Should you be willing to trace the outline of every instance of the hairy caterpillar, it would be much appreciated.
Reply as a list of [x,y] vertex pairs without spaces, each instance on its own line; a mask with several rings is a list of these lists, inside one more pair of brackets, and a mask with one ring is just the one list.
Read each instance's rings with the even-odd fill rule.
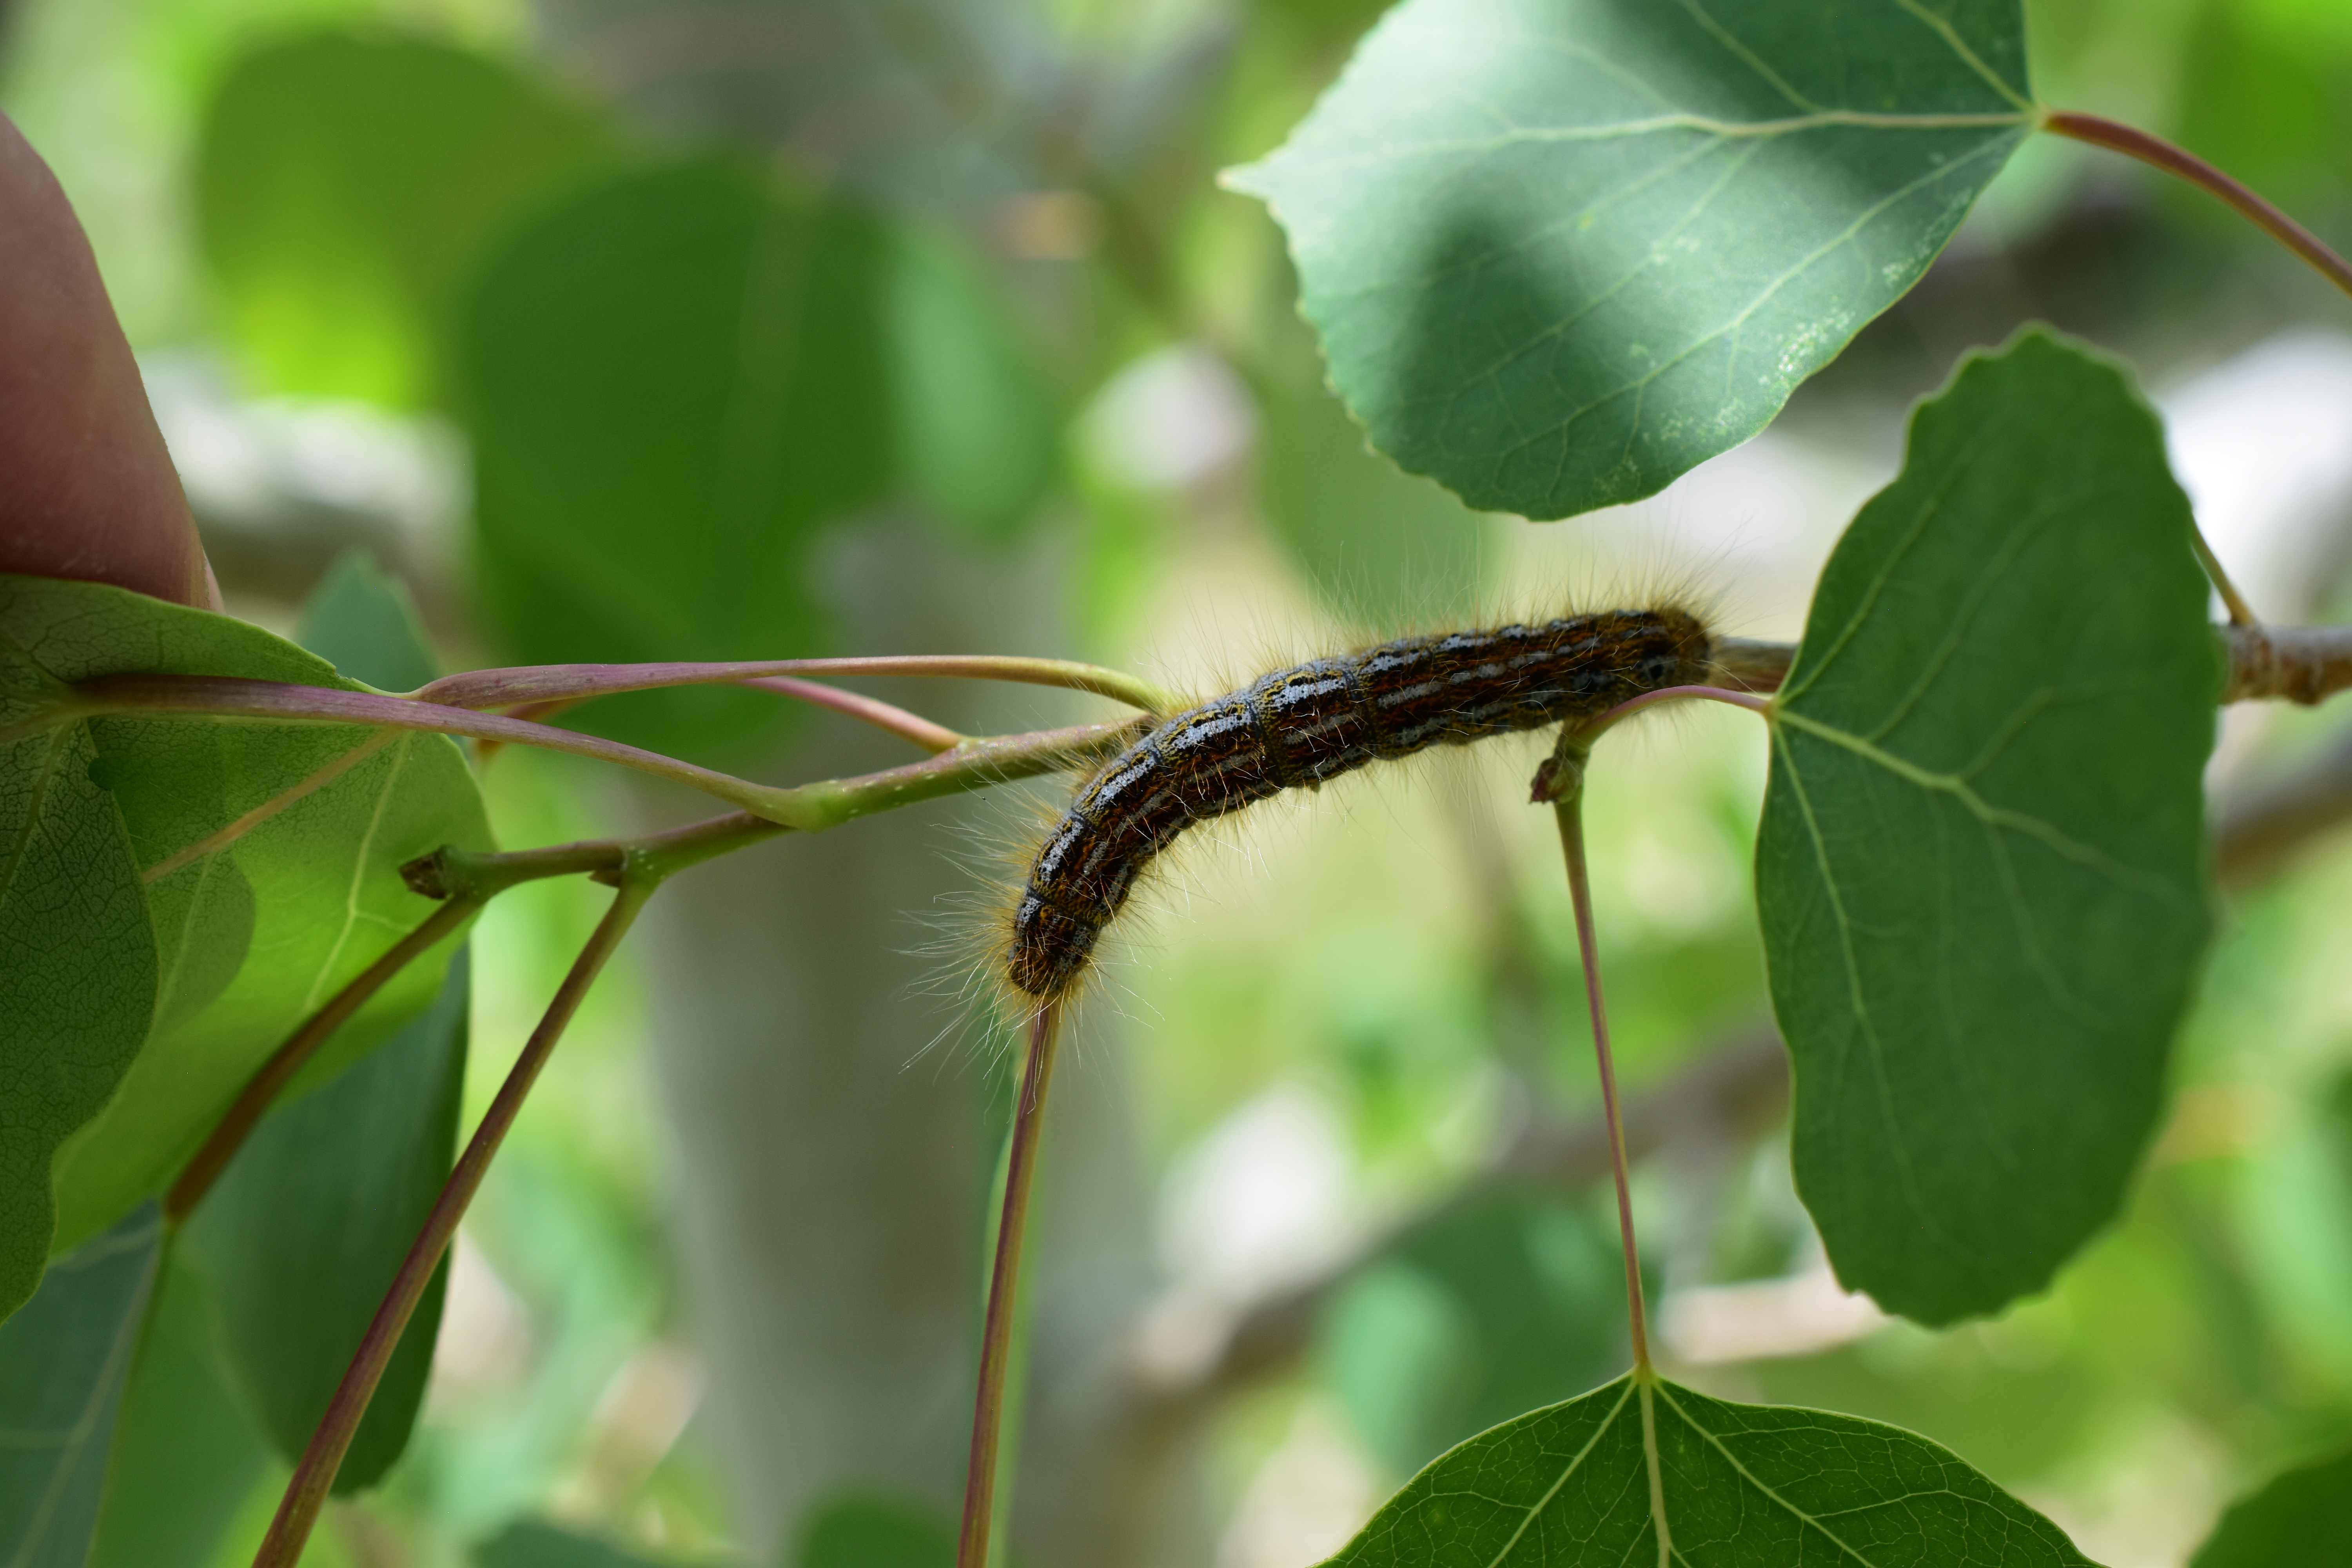
[[1160,721],[1084,784],[1038,850],[1013,913],[1005,977],[1015,990],[1043,1004],[1063,996],[1082,979],[1100,934],[1118,913],[1145,867],[1191,825],[1233,813],[1289,787],[1309,787],[1376,761],[1596,715],[1646,691],[1706,681],[1714,661],[1714,638],[1697,617],[1681,609],[1599,612],[1528,624],[1405,638],[1273,671],[1245,687]]

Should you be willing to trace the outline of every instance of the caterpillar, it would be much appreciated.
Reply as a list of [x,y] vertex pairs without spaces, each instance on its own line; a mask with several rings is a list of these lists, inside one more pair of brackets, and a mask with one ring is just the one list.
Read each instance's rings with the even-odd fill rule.
[[1603,611],[1528,624],[1406,638],[1272,671],[1243,688],[1159,721],[1083,784],[1039,847],[1013,912],[1004,976],[1013,988],[1042,1005],[1062,997],[1082,980],[1101,933],[1118,914],[1142,871],[1190,826],[1235,812],[1291,787],[1312,787],[1379,760],[1401,759],[1423,750],[1594,716],[1646,691],[1706,681],[1714,663],[1715,639],[1696,616],[1677,608]]

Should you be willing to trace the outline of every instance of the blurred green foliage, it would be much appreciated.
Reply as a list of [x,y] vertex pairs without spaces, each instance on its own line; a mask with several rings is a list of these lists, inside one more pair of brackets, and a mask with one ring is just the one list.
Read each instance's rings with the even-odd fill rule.
[[[1291,658],[1314,609],[1374,624],[1447,613],[1478,593],[1558,595],[1557,555],[1364,451],[1289,304],[1295,279],[1262,213],[1209,176],[1279,142],[1381,9],[1365,0],[971,7],[974,64],[938,67],[922,27],[893,33],[887,65],[944,89],[952,179],[886,178],[840,123],[726,138],[679,102],[761,96],[754,69],[642,89],[565,33],[565,7],[449,0],[21,0],[5,37],[0,95],[75,196],[140,349],[205,348],[286,410],[346,398],[463,431],[475,473],[456,581],[418,584],[453,660],[729,657],[829,651],[841,613],[831,553],[877,514],[912,510],[946,538],[1068,564],[1034,624],[1072,624],[1102,658]],[[1824,1405],[1913,1426],[2093,1538],[2176,1562],[2228,1497],[2352,1429],[2352,1047],[2340,976],[2352,864],[2332,852],[2239,908],[2178,1074],[2178,1098],[2130,1210],[2042,1300],[1941,1335],[1899,1326],[1832,1349],[1695,1369],[1708,1392]],[[1533,757],[1512,756],[1274,815],[1240,856],[1204,847],[1118,982],[1134,992],[1142,1117],[1155,1155],[1181,1154],[1270,1089],[1304,1089],[1340,1126],[1352,1214],[1386,1215],[1450,1188],[1527,1114],[1570,1121],[1590,1108],[1589,1047],[1555,851],[1537,823],[1465,824],[1518,790]],[[449,1372],[406,1461],[356,1510],[435,1564],[488,1548],[695,1560],[725,1548],[736,1508],[701,1431],[638,1470],[604,1470],[599,1401],[680,1327],[663,1225],[671,1193],[641,1058],[643,990],[624,965],[550,1074],[467,1234],[511,1329],[500,1373]],[[2021,315],[2086,310],[2153,382],[2326,306],[2206,198],[2073,149],[2034,149],[1993,190],[1991,236],[1868,333],[1839,368],[1896,367],[1811,436],[1891,463],[1879,431],[1950,365],[1936,330],[1996,342]],[[1511,1198],[1411,1233],[1341,1289],[1313,1357],[1274,1384],[1283,1408],[1334,1409],[1361,1466],[1401,1472],[1479,1425],[1600,1380],[1619,1332],[1611,1239],[1573,1199]],[[1764,967],[1745,891],[1761,761],[1733,715],[1658,726],[1605,754],[1591,811],[1607,968],[1629,1079],[1652,1087],[1763,1014]],[[2233,168],[2339,244],[2352,234],[2352,24],[2336,0],[2032,0],[2033,78],[2051,100],[2137,120]],[[219,1352],[219,1315],[183,1263],[167,1270],[123,1415],[118,1477],[153,1476],[152,1512],[106,1516],[98,1552],[109,1567],[248,1555],[282,1479]],[[1660,1293],[1796,1274],[1811,1256],[1777,1152],[1700,1167],[1666,1155],[1644,1177]],[[1238,458],[1171,480],[1107,464],[1068,421],[1114,370],[1181,340],[1232,366],[1252,428]],[[476,1110],[594,910],[587,889],[544,887],[484,921],[468,1108]],[[613,732],[716,754],[773,741],[783,716],[769,698],[622,700],[581,717]],[[576,769],[508,755],[487,781],[509,842],[551,842],[612,830],[615,810]],[[798,1544],[913,1564],[938,1541],[840,1504]],[[1254,1474],[1295,1427],[1233,1419],[1215,1438],[1224,1473]],[[182,1422],[215,1433],[199,1470],[163,1463],[153,1435]],[[513,1526],[561,1493],[593,1527]],[[2307,746],[2334,719],[2293,716],[2273,740]],[[1599,555],[1615,521],[1568,525]]]

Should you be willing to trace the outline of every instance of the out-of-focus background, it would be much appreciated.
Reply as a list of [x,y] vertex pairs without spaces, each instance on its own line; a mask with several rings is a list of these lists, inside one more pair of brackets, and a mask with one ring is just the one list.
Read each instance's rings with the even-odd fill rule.
[[[1202,689],[1383,629],[1666,588],[1695,594],[1734,632],[1790,638],[1842,521],[1895,469],[1906,404],[2022,320],[2048,319],[2130,360],[2168,419],[2176,465],[2221,557],[2270,619],[2352,616],[2352,310],[2207,198],[2076,144],[2029,145],[1920,287],[1802,391],[1773,429],[1643,505],[1547,526],[1475,515],[1369,455],[1324,386],[1275,226],[1214,174],[1279,142],[1381,9],[1361,0],[5,0],[0,98],[80,209],[234,612],[283,631],[330,565],[362,549],[412,586],[449,667],[562,659],[992,651],[1092,658]],[[1118,942],[1055,1093],[1038,1226],[1010,1551],[1033,1568],[1301,1568],[1341,1543],[1403,1477],[1460,1436],[1614,1375],[1624,1352],[1569,908],[1545,815],[1521,805],[1536,749],[1502,746],[1338,788],[1197,837]],[[383,1489],[336,1509],[312,1561],[381,1565],[745,1562],[794,1568],[940,1564],[961,1481],[986,1198],[1004,1124],[1004,1042],[962,984],[1009,863],[1054,787],[912,809],[735,857],[671,887],[562,1049],[461,1237],[422,1431]],[[2179,1059],[2177,1102],[2125,1216],[2037,1302],[1944,1334],[1890,1321],[1836,1287],[1790,1186],[1748,870],[1764,757],[1751,721],[1716,710],[1630,726],[1603,748],[1591,811],[1605,963],[1643,1149],[1636,1196],[1674,1374],[1728,1396],[1816,1404],[1906,1424],[1956,1448],[2116,1568],[2181,1563],[2231,1495],[2352,1428],[2352,848],[2321,837],[2243,880]],[[2180,139],[2352,248],[2352,10],[2338,0],[2028,0],[2041,93]],[[785,782],[905,761],[889,738],[752,698],[698,694],[583,710],[609,731]],[[593,889],[538,883],[496,904],[478,928],[469,1108],[480,1109],[597,910]],[[684,819],[695,802],[511,749],[487,773],[501,839],[517,847]],[[2339,713],[2231,712],[2215,787],[2236,800],[2331,745]],[[220,1535],[173,1545],[186,1568],[247,1561],[284,1476],[252,1434],[223,1433]],[[971,731],[1074,721],[1106,709],[1068,694],[873,681],[868,688]]]

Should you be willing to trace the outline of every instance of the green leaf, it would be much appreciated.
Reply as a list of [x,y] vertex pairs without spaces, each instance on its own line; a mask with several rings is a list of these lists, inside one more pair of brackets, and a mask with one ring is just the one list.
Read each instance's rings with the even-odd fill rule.
[[956,1553],[955,1531],[930,1510],[912,1500],[869,1491],[852,1490],[835,1494],[814,1507],[788,1561],[792,1568],[952,1568]]
[[[274,1111],[263,1121],[184,1232],[183,1244],[219,1304],[225,1342],[269,1439],[288,1464],[298,1460],[448,1174],[456,1145],[467,1042],[468,972],[461,949],[433,1007],[325,1086]],[[335,1480],[339,1494],[373,1486],[400,1457],[421,1404],[446,1291],[446,1262],[411,1318]]]
[[[648,171],[602,185],[549,216],[497,259],[470,305],[460,346],[478,473],[479,562],[486,602],[513,657],[530,662],[777,658],[821,652],[823,628],[807,579],[818,526],[884,493],[891,476],[890,396],[875,295],[891,263],[884,230],[854,208],[793,196],[763,170],[706,160]],[[607,731],[655,748],[709,752],[771,734],[784,707],[764,694],[702,689],[613,700],[587,711]]]
[[0,1426],[8,1439],[0,1446],[0,1560],[21,1568],[82,1568],[96,1527],[118,1415],[158,1263],[163,1230],[157,1208],[151,1204],[53,1263],[32,1301],[0,1328]]
[[[0,949],[8,958],[0,967],[0,1082],[8,1086],[0,1098],[0,1319],[34,1297],[51,1250],[58,1219],[51,1184],[51,1165],[59,1145],[106,1105],[148,1036],[159,992],[156,937],[132,846],[87,724],[79,723],[0,749]],[[0,613],[0,724],[24,720],[55,679],[20,642],[17,627]]]
[[2191,1568],[2345,1568],[2352,1563],[2352,1450],[2282,1473],[2260,1489],[2232,1505],[2191,1561]]
[[205,1568],[262,1472],[268,1449],[236,1393],[219,1342],[216,1313],[203,1279],[187,1266],[184,1246],[169,1247],[122,1403],[89,1568]]
[[2115,1213],[2157,1116],[2170,1044],[2187,1005],[2211,924],[2200,784],[2221,674],[2187,501],[2169,475],[2159,423],[2117,367],[2042,331],[2027,331],[1998,354],[1974,357],[1914,416],[1904,472],[1857,515],[1824,570],[1795,664],[1776,704],[1771,772],[1757,853],[1758,889],[1774,1006],[1795,1060],[1794,1173],[1843,1282],[1931,1325],[1987,1312],[2037,1289]]
[[1475,507],[1553,519],[1643,497],[1761,429],[1797,385],[1915,283],[2032,123],[2018,0],[1405,0],[1367,37],[1349,68],[1278,153],[1229,180],[1268,201],[1286,232],[1335,383],[1378,447],[1411,472],[1433,476]]
[[[250,1074],[302,1019],[435,908],[401,881],[398,866],[446,842],[487,848],[490,842],[478,793],[461,752],[446,738],[410,732],[392,737],[349,726],[106,718],[88,723],[97,754],[91,773],[112,795],[155,914],[161,974],[153,1032],[104,1110],[68,1140],[55,1160],[58,1247],[96,1233],[167,1180],[194,1149]],[[67,682],[128,671],[215,674],[352,689],[313,655],[246,623],[104,586],[33,578],[0,578],[0,632],[47,680]],[[445,957],[412,964],[340,1032],[312,1073],[330,1074],[396,1030],[438,993]]]
[[1752,1564],[1843,1563],[1857,1568],[2088,1568],[2060,1531],[1945,1448],[1898,1428],[1828,1412],[1723,1403],[1661,1380],[1629,1375],[1580,1398],[1524,1415],[1470,1440],[1435,1461],[1388,1502],[1331,1563],[1373,1568],[1613,1568],[1674,1563],[1694,1568],[1746,1568]]
[[1318,1370],[1358,1434],[1394,1474],[1411,1474],[1452,1445],[1518,1412],[1591,1386],[1625,1358],[1623,1281],[1614,1226],[1603,1229],[1581,1207],[1516,1193],[1475,1200],[1412,1227],[1341,1289],[1318,1331]]
[[435,42],[383,33],[316,33],[268,44],[245,56],[226,73],[207,110],[196,158],[195,203],[203,244],[236,341],[266,385],[277,390],[413,405],[436,393],[438,334],[460,284],[493,238],[528,211],[606,160],[602,135],[588,116],[504,63]]
[[891,233],[880,308],[891,386],[897,481],[927,512],[959,536],[987,544],[1009,540],[1032,520],[1058,473],[1064,411],[1004,294],[982,263],[951,232],[928,225],[900,224]]
[[441,674],[410,593],[401,581],[383,573],[365,552],[353,549],[340,559],[323,577],[306,605],[294,640],[334,666],[340,675],[387,691],[411,691],[430,682]]
[[593,1539],[536,1521],[520,1521],[509,1526],[499,1536],[476,1549],[473,1559],[478,1568],[651,1568],[648,1560]]

